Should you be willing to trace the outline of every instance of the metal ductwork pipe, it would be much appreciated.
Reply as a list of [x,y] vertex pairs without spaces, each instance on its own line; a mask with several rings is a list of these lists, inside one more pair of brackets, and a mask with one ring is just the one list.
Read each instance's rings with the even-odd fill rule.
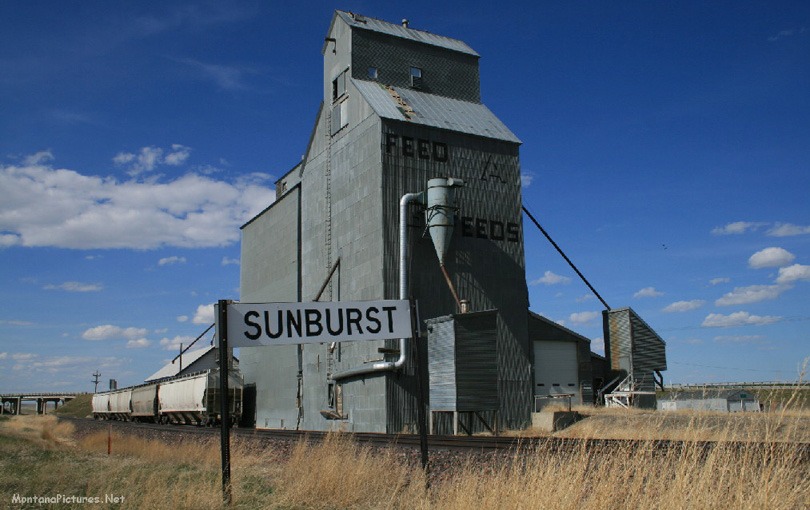
[[[407,209],[409,204],[414,203],[425,204],[424,192],[410,193],[403,195],[400,201],[399,216],[399,239],[400,249],[399,260],[400,264],[399,277],[399,299],[404,300],[408,299],[407,249],[408,245],[407,222]],[[359,367],[331,375],[333,380],[339,380],[354,376],[377,372],[397,370],[403,366],[407,358],[408,338],[400,338],[400,351],[398,359],[392,362],[379,362],[366,366]]]

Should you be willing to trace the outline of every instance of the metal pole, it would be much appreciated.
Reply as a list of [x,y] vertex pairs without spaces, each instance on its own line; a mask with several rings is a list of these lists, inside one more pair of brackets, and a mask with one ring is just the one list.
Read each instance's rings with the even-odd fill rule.
[[417,381],[417,415],[420,440],[421,461],[422,469],[427,474],[429,463],[429,454],[427,433],[425,391],[422,375],[424,371],[420,353],[420,346],[418,340],[418,312],[415,300],[412,297],[410,301],[412,336],[412,342],[415,352],[415,365],[414,370]]
[[524,205],[522,209],[529,218],[571,267],[587,286],[602,303],[608,311],[612,309],[610,307],[606,302],[584,276],[556,243],[528,210]]
[[222,484],[223,501],[225,505],[230,505],[232,498],[230,464],[230,429],[229,394],[228,381],[229,355],[227,340],[227,312],[228,300],[218,300],[217,328],[219,361],[220,391],[221,450]]

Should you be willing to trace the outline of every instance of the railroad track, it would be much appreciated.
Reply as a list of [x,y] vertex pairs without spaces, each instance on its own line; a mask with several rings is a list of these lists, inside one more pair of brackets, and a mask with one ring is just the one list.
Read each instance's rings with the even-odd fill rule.
[[[696,448],[708,453],[718,446],[740,450],[754,448],[761,449],[764,454],[770,451],[777,452],[785,448],[794,448],[801,463],[810,462],[810,443],[746,442],[739,441],[727,442],[705,441],[599,439],[580,439],[549,437],[505,436],[455,436],[429,435],[428,440],[429,451],[448,451],[474,453],[495,453],[512,454],[540,451],[551,453],[577,452],[583,449],[596,453],[623,451],[669,451],[673,449]],[[78,424],[82,427],[106,430],[111,426],[114,430],[123,432],[140,430],[172,435],[217,438],[221,432],[218,427],[200,427],[184,425],[162,425],[150,423],[112,421],[99,421],[77,418],[60,417],[61,420],[67,420]],[[302,440],[319,443],[327,436],[327,432],[313,431],[271,430],[232,428],[232,436],[244,438],[252,438],[262,442],[282,441],[295,442]],[[414,434],[346,433],[359,444],[375,447],[420,449],[419,436]]]

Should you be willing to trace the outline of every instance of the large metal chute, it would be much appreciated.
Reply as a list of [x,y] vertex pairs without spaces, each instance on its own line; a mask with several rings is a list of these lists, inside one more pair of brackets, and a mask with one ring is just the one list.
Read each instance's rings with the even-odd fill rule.
[[427,195],[426,224],[428,232],[433,242],[442,273],[455,300],[460,310],[465,311],[445,266],[445,257],[448,251],[452,239],[454,224],[454,217],[456,209],[454,202],[454,188],[465,185],[462,180],[451,178],[433,178],[428,181]]
[[449,248],[453,233],[455,208],[453,204],[453,188],[464,184],[455,178],[433,178],[428,181],[427,196],[426,225],[434,246],[440,265],[444,266],[444,260]]

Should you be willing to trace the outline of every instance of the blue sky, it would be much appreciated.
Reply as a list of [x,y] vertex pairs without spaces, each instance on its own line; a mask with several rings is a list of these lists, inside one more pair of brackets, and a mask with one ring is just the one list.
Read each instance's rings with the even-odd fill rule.
[[[810,356],[810,4],[804,2],[515,2],[492,7],[491,2],[410,2],[398,5],[373,2],[3,2],[0,8],[0,390],[90,390],[94,370],[125,385],[141,382],[212,322],[211,302],[239,297],[239,226],[274,200],[273,181],[296,163],[304,152],[321,96],[321,46],[335,7],[394,22],[408,17],[411,27],[461,39],[481,54],[482,101],[520,138],[525,204],[613,308],[632,307],[668,342],[668,382],[797,380],[802,360]],[[594,351],[602,345],[601,306],[541,234],[525,222],[527,275],[532,309],[594,340]]]

